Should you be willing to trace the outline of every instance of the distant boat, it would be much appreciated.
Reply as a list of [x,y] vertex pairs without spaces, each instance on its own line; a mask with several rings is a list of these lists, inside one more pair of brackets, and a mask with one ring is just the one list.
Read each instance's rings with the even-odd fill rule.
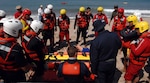
[[61,4],[68,4],[65,2],[61,2]]
[[123,2],[123,4],[128,4],[128,2]]

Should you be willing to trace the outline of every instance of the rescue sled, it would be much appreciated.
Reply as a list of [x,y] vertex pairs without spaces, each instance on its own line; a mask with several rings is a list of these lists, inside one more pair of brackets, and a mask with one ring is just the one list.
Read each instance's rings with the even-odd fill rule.
[[[46,69],[45,73],[43,77],[44,81],[46,81],[56,83],[62,83],[63,81],[63,79],[62,78],[58,78],[56,74],[58,67],[60,63],[66,60],[68,60],[69,57],[67,53],[65,52],[56,52],[52,53],[49,53],[49,55],[45,55],[45,58],[44,59],[46,62],[45,66],[47,70]],[[89,69],[90,71],[90,57],[89,52],[78,52],[77,56],[77,60],[82,61],[84,62]],[[88,83],[92,83],[92,80],[88,78],[85,78],[87,82]]]

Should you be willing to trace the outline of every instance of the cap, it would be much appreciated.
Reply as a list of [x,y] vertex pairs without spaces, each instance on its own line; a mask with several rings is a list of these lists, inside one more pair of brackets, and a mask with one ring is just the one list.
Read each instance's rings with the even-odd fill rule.
[[118,8],[118,5],[114,5],[114,8]]
[[43,7],[43,5],[40,5],[40,7]]
[[88,9],[92,9],[89,7],[85,8]]
[[102,22],[102,20],[97,20],[93,22],[94,30],[95,31],[99,32],[99,31],[103,30],[106,24],[105,22]]
[[16,6],[16,9],[21,9],[22,7],[23,6],[20,5]]

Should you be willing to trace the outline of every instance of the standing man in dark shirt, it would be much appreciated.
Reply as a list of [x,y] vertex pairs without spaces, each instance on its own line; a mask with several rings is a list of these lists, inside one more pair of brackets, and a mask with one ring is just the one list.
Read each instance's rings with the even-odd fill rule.
[[117,16],[118,12],[118,5],[114,5],[114,11],[112,13],[111,18],[109,24],[109,26],[111,22],[114,17]]
[[102,24],[101,20],[96,20],[98,21],[95,21],[93,25],[95,28],[99,28],[98,31],[99,33],[97,37],[92,41],[90,49],[90,53],[91,69],[92,73],[95,74],[96,80],[95,78],[95,83],[112,83],[113,81],[114,76],[116,68],[116,58],[118,51],[119,48],[121,48],[121,41],[119,37],[116,33],[112,32],[108,32],[110,31],[104,29],[104,26],[106,25],[102,25]]
[[88,21],[89,23],[92,18],[93,20],[93,15],[91,11],[91,9],[92,8],[88,7],[86,9],[85,15],[86,14],[88,18]]
[[88,7],[86,9],[85,15],[86,14],[88,19],[88,23],[86,33],[87,36],[89,26],[90,20],[93,19],[93,15],[91,11],[91,9],[92,8]]

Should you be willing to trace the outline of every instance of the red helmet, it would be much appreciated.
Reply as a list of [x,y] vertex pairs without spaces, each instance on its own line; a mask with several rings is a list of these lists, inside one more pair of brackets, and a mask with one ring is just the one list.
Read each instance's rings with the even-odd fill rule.
[[31,13],[30,9],[27,8],[23,10],[23,16],[27,15],[31,15]]
[[124,13],[124,8],[119,8],[118,11],[118,13]]

